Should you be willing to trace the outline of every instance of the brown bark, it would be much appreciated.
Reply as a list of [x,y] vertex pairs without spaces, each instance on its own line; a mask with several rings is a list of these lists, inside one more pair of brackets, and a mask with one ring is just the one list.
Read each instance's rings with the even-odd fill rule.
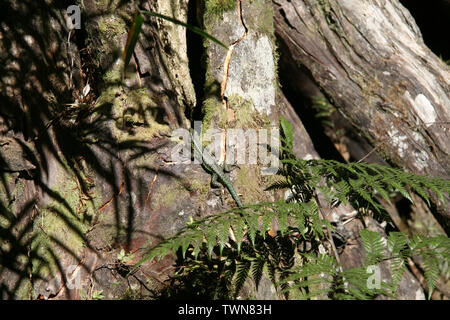
[[[19,1],[11,0],[8,4],[12,18],[2,24],[1,45],[14,44],[0,56],[11,77],[8,84],[0,87],[2,107],[0,113],[2,136],[8,135],[8,151],[13,147],[31,158],[31,163],[17,160],[16,152],[1,152],[13,173],[3,174],[0,217],[12,220],[10,229],[1,225],[3,237],[7,230],[9,238],[1,247],[2,267],[0,277],[2,298],[91,298],[93,289],[103,289],[105,298],[122,298],[130,283],[148,294],[161,287],[161,283],[171,271],[173,258],[144,265],[128,280],[111,287],[112,282],[120,280],[129,266],[118,261],[117,254],[123,249],[136,256],[129,264],[137,262],[143,252],[142,248],[168,237],[184,226],[188,219],[227,208],[226,196],[202,191],[211,177],[197,165],[170,165],[170,152],[173,144],[167,137],[168,129],[188,126],[184,110],[195,105],[196,99],[190,77],[184,28],[159,20],[144,25],[142,35],[131,64],[134,72],[122,83],[117,77],[117,61],[132,20],[133,8],[124,6],[117,8],[90,0],[83,0],[83,23],[89,43],[80,45],[88,55],[83,61],[83,75],[74,38],[66,38],[68,32],[61,14],[65,7],[39,11],[38,22],[51,20],[53,33],[40,29],[37,23],[31,35],[21,31],[27,24],[27,15],[34,13],[19,6]],[[242,47],[237,46],[231,66],[230,84],[261,68],[261,59],[249,58],[255,51],[250,49],[272,30],[270,25],[260,26],[252,3],[244,2],[244,18],[250,31]],[[303,125],[285,98],[278,91],[271,118],[276,123],[278,115],[276,104],[293,124],[296,138],[294,148],[299,157],[318,157]],[[144,7],[185,20],[187,15],[187,1],[171,2],[147,1]],[[357,236],[362,222],[355,220],[351,224],[354,243],[343,250],[346,266],[360,265],[362,248]],[[72,102],[90,79],[92,99],[87,110],[75,109],[73,115],[64,111],[64,104]],[[264,187],[261,183],[254,196],[243,187],[242,198],[248,200],[274,199],[273,195],[260,192]],[[221,28],[221,21],[213,27],[222,35],[234,40],[233,30],[240,22],[228,18],[229,28]],[[275,81],[271,73],[250,90],[266,94]],[[270,282],[257,292],[259,298],[274,298]],[[82,288],[68,288],[64,283],[80,275]],[[24,260],[24,253],[34,257],[33,266],[17,263]],[[419,289],[408,273],[405,288]],[[324,54],[322,63],[330,63],[329,68],[338,68],[335,60],[327,61]],[[222,59],[212,51],[211,58],[218,64]],[[25,16],[19,28],[15,23],[21,13]],[[273,52],[258,53],[270,61]],[[344,214],[351,209],[341,207],[335,212]],[[260,178],[255,172],[248,181],[253,182]],[[256,79],[252,78],[243,82],[246,88]],[[51,273],[40,272],[49,265],[53,268]],[[131,122],[124,122],[127,114],[134,115]],[[48,2],[36,1],[44,9]],[[239,93],[240,84],[229,95]],[[69,275],[65,272],[72,266],[76,267]],[[267,13],[263,5],[256,10]],[[412,298],[407,291],[401,296]],[[319,76],[324,72],[317,68]]]
[[[292,70],[298,71],[305,68],[324,94],[371,143],[384,156],[400,167],[417,174],[423,174],[450,179],[450,95],[450,68],[424,45],[420,32],[409,12],[395,0],[371,1],[350,1],[274,0],[276,33],[281,42],[284,53],[289,55]],[[450,235],[450,207],[433,197],[436,219]]]

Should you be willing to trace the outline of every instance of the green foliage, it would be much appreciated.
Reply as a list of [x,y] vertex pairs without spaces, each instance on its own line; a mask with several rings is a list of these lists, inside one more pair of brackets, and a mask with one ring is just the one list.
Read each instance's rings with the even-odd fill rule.
[[[450,193],[450,181],[444,179],[417,175],[397,169],[376,164],[358,163],[345,164],[332,160],[307,160],[288,158],[281,161],[284,165],[281,170],[284,180],[276,182],[273,187],[290,187],[293,192],[293,197],[306,201],[312,197],[315,190],[320,191],[329,203],[350,202],[355,208],[366,208],[377,214],[384,214],[384,209],[376,200],[376,196],[380,196],[389,203],[392,194],[399,193],[412,202],[409,189],[421,196],[430,205],[430,193],[434,193],[445,204],[444,193]],[[325,183],[319,185],[323,178]]]
[[329,126],[330,128],[334,128],[334,125],[332,121],[330,121],[331,114],[337,110],[323,97],[313,97],[313,99],[312,108],[317,112],[315,116],[316,118],[320,119],[322,124],[325,125]]
[[124,249],[120,249],[122,250],[117,254],[117,260],[122,263],[125,264],[129,261],[133,259],[134,258],[134,254],[126,254]]
[[[323,237],[322,225],[329,222],[319,220],[317,213],[317,208],[315,203],[311,201],[306,203],[287,203],[283,202],[263,203],[256,205],[247,206],[243,208],[230,210],[223,213],[208,216],[202,219],[197,220],[188,225],[184,228],[174,237],[160,243],[147,253],[141,263],[155,258],[159,260],[170,252],[175,253],[180,249],[181,256],[185,256],[186,252],[190,245],[197,244],[204,244],[208,251],[208,255],[212,254],[215,245],[219,246],[220,253],[228,242],[228,227],[231,225],[236,239],[236,246],[239,249],[244,239],[250,243],[255,244],[257,236],[261,236],[264,240],[274,218],[279,222],[281,235],[288,233],[293,229],[302,234],[305,238],[318,237]],[[194,256],[198,254],[198,251],[194,251]]]
[[124,70],[126,69],[129,63],[141,31],[142,26],[144,18],[141,14],[136,14],[134,20],[133,24],[127,36],[127,40],[126,45],[123,52],[122,58],[124,61]]
[[368,265],[374,265],[384,260],[385,256],[383,252],[384,245],[384,241],[382,237],[379,233],[366,230],[361,230],[360,234],[362,243],[364,248],[366,252],[366,261]]
[[[303,260],[303,265],[292,268],[292,274],[282,281],[290,284],[283,291],[299,291],[298,296],[309,299],[311,298],[327,296],[336,299],[369,299],[380,293],[386,293],[382,290],[376,290],[368,289],[365,284],[369,275],[364,268],[354,268],[341,272],[339,266],[334,257],[324,254],[302,254]],[[309,287],[309,291],[304,289]],[[315,291],[310,289],[315,287]]]
[[[390,195],[397,192],[412,202],[409,189],[418,194],[430,205],[429,191],[434,192],[441,201],[445,204],[444,193],[450,193],[450,181],[444,179],[417,175],[405,172],[401,170],[376,164],[358,163],[347,164],[332,160],[304,160],[294,157],[292,149],[292,129],[287,125],[287,121],[282,118],[281,123],[283,145],[282,148],[283,166],[280,171],[284,179],[273,184],[270,188],[288,188],[292,190],[294,198],[301,200],[310,199],[313,195],[313,191],[317,189],[325,195],[328,202],[333,203],[343,202],[345,204],[349,201],[357,208],[369,208],[378,213],[382,213],[384,208],[375,201],[375,195],[379,195],[390,203]],[[324,178],[326,183],[320,183]]]
[[412,252],[412,255],[417,255],[423,259],[424,269],[425,276],[429,290],[429,298],[430,298],[440,272],[439,265],[441,261],[450,261],[450,242],[448,238],[444,236],[439,236],[428,238],[419,235],[415,235],[409,243],[409,248]]
[[92,292],[92,300],[100,300],[104,299],[103,290],[96,290]]
[[405,234],[398,232],[391,232],[388,237],[387,241],[387,246],[391,259],[392,284],[394,288],[401,282],[402,275],[407,269],[407,258],[409,257],[410,251],[408,251],[408,238]]
[[[343,270],[333,255],[324,253],[318,249],[331,241],[323,231],[334,228],[326,219],[322,219],[316,192],[320,192],[331,205],[350,202],[355,208],[364,209],[361,213],[374,212],[382,213],[383,209],[376,199],[378,195],[389,202],[391,195],[398,192],[411,201],[411,192],[415,192],[429,203],[431,191],[443,200],[444,192],[450,193],[450,182],[442,179],[415,175],[400,170],[373,164],[357,163],[345,164],[330,160],[298,160],[292,153],[292,127],[283,117],[280,121],[282,132],[281,179],[272,184],[268,189],[287,189],[292,192],[287,201],[269,202],[235,208],[226,212],[210,215],[200,220],[192,221],[175,236],[161,242],[149,250],[139,264],[171,254],[178,256],[177,270],[171,279],[171,289],[161,293],[166,297],[192,297],[192,293],[201,298],[222,299],[237,297],[249,279],[253,280],[256,289],[260,285],[263,274],[267,275],[279,292],[286,297],[304,298],[325,297],[332,299],[371,299],[381,294],[393,297],[406,269],[407,259],[417,255],[423,259],[426,279],[431,294],[440,272],[439,266],[442,261],[448,261],[450,253],[450,240],[444,236],[431,237],[415,236],[410,239],[404,234],[392,231],[385,239],[381,234],[363,229],[360,234],[366,257],[364,266]],[[375,288],[367,284],[372,274],[367,267],[378,266],[389,259],[392,277],[390,282],[379,281],[380,285]],[[279,229],[275,235],[269,232],[275,220]]]
[[236,7],[236,0],[206,0],[206,12],[209,14],[217,14],[215,15],[221,14],[226,11],[228,11]]

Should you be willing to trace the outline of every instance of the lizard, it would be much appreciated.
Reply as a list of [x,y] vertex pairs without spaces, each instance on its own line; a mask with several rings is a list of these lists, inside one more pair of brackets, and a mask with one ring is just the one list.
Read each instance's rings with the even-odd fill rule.
[[[212,175],[211,184],[214,187],[220,187],[220,183],[226,187],[239,208],[243,207],[242,203],[239,198],[230,181],[225,174],[226,168],[225,157],[226,153],[223,149],[221,160],[223,160],[223,167],[219,165],[208,151],[203,149],[201,144],[193,129],[191,132],[192,143],[194,148],[194,158],[200,162],[205,170]],[[231,117],[234,118],[234,113],[233,109],[229,109],[228,100],[225,95],[229,74],[230,63],[235,46],[244,39],[247,35],[248,30],[244,22],[242,15],[242,7],[241,0],[237,0],[237,10],[240,21],[245,30],[242,36],[231,44],[227,49],[228,49],[223,67],[224,67],[224,73],[221,85],[221,90],[220,94],[223,106],[227,113],[228,118],[231,110]],[[222,132],[222,139],[223,143],[226,139],[226,133]],[[197,1],[197,8],[201,10],[202,8],[199,1]]]
[[238,207],[243,207],[242,203],[235,190],[234,189],[232,184],[225,174],[225,170],[218,164],[216,162],[213,156],[205,149],[203,149],[197,134],[191,134],[192,144],[194,148],[194,158],[200,162],[202,166],[206,171],[212,175],[211,185],[215,187],[220,187],[220,183],[225,186],[235,201]]

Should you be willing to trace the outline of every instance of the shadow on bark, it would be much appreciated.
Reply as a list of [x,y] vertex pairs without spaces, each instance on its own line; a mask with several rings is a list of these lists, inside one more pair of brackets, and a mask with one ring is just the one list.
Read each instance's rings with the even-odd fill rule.
[[[44,289],[50,293],[46,298],[57,296],[65,289],[73,274],[67,274],[67,260],[90,273],[89,267],[83,262],[86,251],[96,251],[86,236],[104,215],[103,209],[111,204],[115,217],[115,228],[114,242],[126,247],[130,244],[133,235],[142,231],[138,230],[135,220],[136,212],[140,207],[133,204],[133,191],[141,189],[138,200],[146,197],[145,181],[135,176],[127,162],[154,153],[157,147],[141,139],[131,139],[119,143],[112,127],[133,137],[133,127],[114,117],[111,103],[98,104],[96,98],[100,91],[96,84],[99,79],[98,71],[87,68],[95,65],[85,51],[85,35],[83,29],[70,34],[76,38],[77,49],[67,38],[68,31],[63,14],[72,1],[53,1],[50,10],[47,2],[42,0],[23,3],[19,1],[11,0],[3,4],[0,28],[0,73],[2,78],[0,88],[0,298],[5,299],[29,299],[42,298],[32,293],[38,281],[59,278],[59,284],[56,290]],[[150,166],[141,166],[147,176],[156,173],[178,179],[173,173]],[[133,102],[139,108],[125,111],[144,119],[145,107],[138,101]],[[46,230],[45,220],[52,218],[59,230]],[[153,118],[162,123],[165,111],[159,106]],[[81,92],[89,82],[91,93],[85,97]],[[86,23],[102,14],[83,17],[82,24]],[[117,84],[106,83],[102,91]],[[65,298],[74,298],[67,289]],[[106,199],[98,199],[98,195],[105,198],[105,194],[112,195]],[[144,120],[139,126],[150,126]],[[126,2],[120,1],[119,8]]]

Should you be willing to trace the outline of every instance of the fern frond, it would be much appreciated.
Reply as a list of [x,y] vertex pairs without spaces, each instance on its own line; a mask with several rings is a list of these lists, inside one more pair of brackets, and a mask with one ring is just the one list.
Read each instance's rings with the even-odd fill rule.
[[428,238],[420,235],[415,235],[410,241],[409,245],[412,256],[416,255],[422,258],[423,262],[424,273],[429,291],[429,298],[430,298],[440,274],[439,265],[440,261],[448,261],[450,257],[450,239],[442,235]]
[[269,191],[283,189],[290,189],[292,185],[290,182],[282,180],[279,180],[274,182],[264,190]]
[[422,250],[420,254],[423,259],[424,273],[429,291],[428,299],[430,299],[435,287],[437,281],[439,277],[440,270],[439,269],[439,262],[435,255],[430,251],[432,250]]
[[252,277],[254,281],[256,289],[258,290],[259,284],[262,277],[264,271],[264,267],[266,263],[266,260],[262,257],[260,256],[258,257],[252,261],[250,269]]
[[366,253],[365,265],[375,265],[384,259],[385,257],[384,251],[385,247],[385,242],[382,237],[379,233],[364,229],[360,233],[362,243]]
[[391,256],[392,257],[391,262],[392,283],[393,291],[395,291],[402,278],[403,274],[407,271],[407,259],[410,253],[408,246],[408,239],[406,235],[402,233],[398,232],[391,232],[388,237],[387,246]]
[[[334,258],[327,254],[318,254],[318,246],[325,238],[324,227],[332,228],[330,222],[321,218],[319,211],[318,192],[331,205],[342,202],[375,214],[386,213],[376,195],[388,202],[396,191],[412,202],[411,192],[415,192],[428,202],[432,193],[444,202],[444,193],[450,194],[450,181],[442,179],[416,175],[392,168],[374,164],[358,163],[342,163],[332,160],[299,160],[292,154],[292,128],[285,119],[281,119],[282,135],[282,166],[279,171],[283,178],[273,183],[266,190],[286,189],[291,191],[286,201],[262,203],[211,215],[192,222],[171,238],[163,241],[148,251],[138,265],[151,259],[159,259],[168,254],[175,254],[191,262],[193,266],[181,268],[183,276],[190,272],[199,272],[199,277],[212,272],[220,279],[210,295],[224,297],[238,294],[248,277],[252,277],[257,288],[265,271],[276,288],[287,295],[292,290],[299,290],[306,298],[324,294],[331,299],[370,299],[379,294],[388,295],[395,291],[405,272],[408,258],[417,255],[423,259],[425,275],[431,293],[439,276],[439,265],[450,258],[450,240],[445,236],[430,238],[416,236],[411,239],[401,233],[390,233],[386,241],[379,233],[362,229],[360,236],[366,255],[365,266],[375,266],[389,259],[392,278],[392,285],[381,281],[381,288],[369,289],[367,282],[370,276],[365,268],[354,268],[343,271]],[[267,233],[275,220],[279,228],[276,235]],[[297,256],[301,256],[302,264],[294,263]],[[233,231],[235,242],[230,239],[229,229]],[[209,260],[202,265],[201,258]],[[305,253],[300,250],[311,250]]]
[[349,269],[343,271],[342,276],[345,280],[346,286],[344,282],[340,282],[338,286],[334,287],[336,292],[335,299],[344,299],[342,300],[353,299],[364,300],[371,299],[378,295],[382,294],[387,296],[391,296],[389,292],[390,286],[386,283],[380,280],[380,288],[373,288],[368,285],[368,280],[370,275],[364,267],[357,267]]
[[[322,192],[328,201],[334,198],[344,203],[348,200],[356,202],[358,207],[365,206],[364,202],[368,203],[374,212],[382,213],[383,209],[375,200],[374,196],[378,194],[389,203],[392,192],[398,192],[412,202],[407,186],[430,204],[430,193],[434,193],[445,205],[444,193],[450,194],[450,181],[440,178],[425,176],[421,176],[405,172],[401,170],[375,164],[357,163],[351,163],[347,164],[332,160],[307,160],[297,159],[290,154],[282,159],[283,169],[282,174],[287,177],[285,183],[277,182],[276,186],[280,188],[284,186],[294,188],[299,196],[316,189]],[[325,184],[321,183],[322,176],[326,180]]]
[[234,283],[234,296],[237,297],[246,280],[248,277],[250,269],[251,263],[250,261],[246,260],[242,260],[237,262],[236,269],[235,277],[233,281]]

